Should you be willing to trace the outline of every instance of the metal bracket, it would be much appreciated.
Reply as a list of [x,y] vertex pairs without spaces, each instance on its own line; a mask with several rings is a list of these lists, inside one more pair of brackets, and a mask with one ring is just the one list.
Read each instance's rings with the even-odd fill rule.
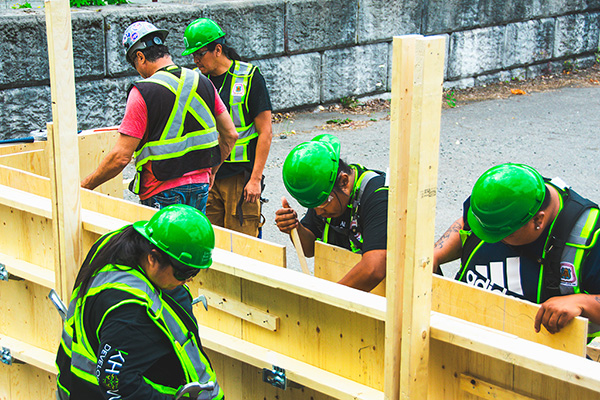
[[24,280],[24,279],[11,274],[8,272],[5,265],[0,263],[0,280],[2,281],[6,281],[11,280],[20,281]]
[[12,365],[13,361],[13,357],[12,356],[9,348],[3,347],[0,353],[0,361],[5,364],[8,365]]
[[263,370],[263,381],[270,384],[275,387],[285,390],[287,387],[287,379],[285,374],[285,370],[274,365],[272,370],[265,368]]
[[48,295],[48,298],[53,304],[64,322],[67,318],[67,313],[68,311],[66,307],[54,289],[51,289]]

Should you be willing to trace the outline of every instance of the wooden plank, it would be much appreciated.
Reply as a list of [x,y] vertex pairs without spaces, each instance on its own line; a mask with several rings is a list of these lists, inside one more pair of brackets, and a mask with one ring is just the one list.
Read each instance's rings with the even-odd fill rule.
[[[102,128],[81,132],[78,136],[80,180],[86,177],[96,169],[102,160],[114,146],[119,135],[116,126],[109,128]],[[93,190],[117,198],[123,198],[123,192],[125,188],[123,186],[123,174],[121,171],[118,175]]]
[[25,171],[6,166],[0,165],[0,184],[15,189],[35,194],[42,197],[50,198],[50,182],[49,178],[42,177]]
[[26,143],[4,144],[0,144],[0,155],[4,155],[13,154],[26,151],[40,150],[44,149],[46,145],[46,141],[36,141],[32,143]]
[[515,335],[521,338],[573,354],[581,356],[585,354],[588,324],[587,319],[579,317],[574,320],[558,333],[550,334],[544,327],[538,334],[533,330],[534,319],[540,306],[536,304],[478,288],[440,276],[435,276],[433,280],[433,291],[432,310]]
[[[388,219],[388,279],[387,296],[389,304],[386,328],[386,397],[391,399],[406,398],[427,398],[427,386],[429,342],[429,312],[431,308],[431,265],[433,254],[435,208],[437,181],[437,174],[445,41],[444,36],[425,38],[413,35],[394,38],[390,146],[390,185]],[[399,346],[401,361],[397,358]]]
[[37,265],[14,257],[6,254],[0,253],[0,264],[4,265],[9,273],[18,277],[35,283],[50,289],[54,288],[55,284],[55,277],[53,268],[50,269],[41,267]]
[[199,331],[204,346],[212,350],[257,367],[271,369],[273,365],[285,369],[286,377],[293,382],[315,389],[320,392],[341,400],[356,400],[360,399],[369,400],[383,399],[383,393],[366,386],[315,367],[292,358],[262,347],[206,327],[200,326]]
[[45,149],[37,149],[39,150],[25,151],[13,154],[0,155],[0,164],[30,172],[41,176],[47,175],[48,167],[49,163]]
[[244,320],[271,331],[276,331],[278,330],[280,318],[278,316],[270,314],[256,307],[249,306],[246,304],[235,299],[204,289],[200,289],[197,294],[206,296],[208,306],[215,308]]
[[[351,268],[361,260],[361,255],[342,248],[318,241],[315,242],[314,269],[314,276],[333,282],[337,282],[349,272]],[[385,278],[381,283],[369,292],[381,296],[385,296],[386,287]]]
[[51,219],[52,215],[51,203],[49,199],[2,185],[0,185],[0,204],[19,210]]
[[566,383],[586,388],[600,393],[600,364],[584,358],[522,339],[516,336],[464,321],[459,319],[434,312],[431,314],[431,338],[452,344],[510,364],[511,367],[518,366]]
[[53,206],[53,215],[55,238],[55,266],[57,292],[64,300],[69,298],[80,265],[83,258],[80,207],[80,175],[78,150],[74,71],[70,6],[68,0],[53,0],[45,2],[45,6],[53,122],[47,125],[50,166],[51,190]]
[[14,364],[10,366],[0,363],[0,399],[7,400],[36,399],[52,400],[56,398],[56,375],[43,370],[28,364]]
[[460,389],[477,396],[482,399],[489,400],[534,400],[532,397],[524,396],[515,392],[490,383],[469,375],[461,374],[460,377]]
[[55,365],[56,353],[52,352],[33,346],[14,338],[12,338],[6,335],[0,334],[0,346],[10,348],[11,356],[16,359],[36,367],[53,374],[57,374],[57,370]]

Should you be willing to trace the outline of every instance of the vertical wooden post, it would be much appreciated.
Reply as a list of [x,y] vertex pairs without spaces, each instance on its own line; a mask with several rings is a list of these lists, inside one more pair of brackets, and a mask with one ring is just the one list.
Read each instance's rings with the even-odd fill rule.
[[74,72],[71,19],[69,0],[46,0],[45,5],[53,121],[48,127],[49,144],[50,174],[52,184],[53,224],[55,251],[56,290],[64,301],[68,302],[74,281],[82,259],[82,249],[80,205],[80,184]]
[[390,146],[390,184],[388,222],[386,346],[385,363],[385,399],[426,399],[428,386],[429,326],[431,307],[432,265],[435,226],[435,216],[440,125],[445,41],[445,37],[424,37],[416,35],[393,38],[392,92]]

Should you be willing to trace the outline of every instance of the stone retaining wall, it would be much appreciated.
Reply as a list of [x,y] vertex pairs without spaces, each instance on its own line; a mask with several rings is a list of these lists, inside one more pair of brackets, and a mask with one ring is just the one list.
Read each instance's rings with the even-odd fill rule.
[[[124,58],[120,43],[123,30],[135,20],[148,20],[170,31],[167,41],[175,61],[180,65],[193,66],[191,57],[182,57],[184,28],[194,19],[204,17],[214,18],[227,33],[227,43],[245,58],[260,66],[270,90],[274,110],[279,111],[335,102],[344,97],[374,95],[390,91],[391,77],[391,41],[393,36],[406,34],[447,35],[445,87],[466,87],[500,80],[531,78],[545,73],[562,71],[565,63],[584,69],[593,63],[598,51],[600,31],[600,0],[255,0],[205,1],[183,0],[189,3],[157,3],[72,9],[73,44],[79,129],[119,124],[126,101],[125,89],[137,75]],[[51,116],[44,10],[4,10],[0,13],[1,51],[0,64],[1,138],[27,136],[31,130],[44,129]]]

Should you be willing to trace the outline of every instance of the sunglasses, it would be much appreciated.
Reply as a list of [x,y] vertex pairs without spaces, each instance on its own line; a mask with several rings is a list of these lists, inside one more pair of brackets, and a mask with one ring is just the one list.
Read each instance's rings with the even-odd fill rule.
[[193,53],[192,54],[193,58],[196,59],[201,60],[209,51],[210,50],[205,50],[203,51],[197,51]]
[[314,207],[314,209],[323,209],[327,207],[331,202],[333,200],[333,196],[330,194],[327,199],[324,203],[318,206]]
[[173,269],[173,275],[177,280],[181,281],[185,281],[196,276],[200,271],[200,269],[186,267],[171,259],[170,262]]

